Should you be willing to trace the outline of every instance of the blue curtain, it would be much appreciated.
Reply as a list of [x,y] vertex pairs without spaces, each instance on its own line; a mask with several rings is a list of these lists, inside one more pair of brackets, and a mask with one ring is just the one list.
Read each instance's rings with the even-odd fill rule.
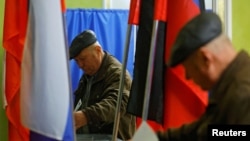
[[[86,29],[91,29],[95,31],[98,39],[104,50],[115,56],[123,64],[123,56],[125,45],[126,36],[128,23],[128,14],[129,14],[128,10],[119,10],[89,9],[67,9],[66,14],[66,20],[68,43],[69,47],[75,36],[81,32]],[[79,69],[74,60],[70,60],[70,68],[72,83],[72,89],[73,91],[77,88],[79,80],[83,72]],[[131,75],[133,76],[134,50],[134,36],[135,35],[131,34],[131,38],[127,63],[127,68]],[[132,29],[133,34],[134,29]]]

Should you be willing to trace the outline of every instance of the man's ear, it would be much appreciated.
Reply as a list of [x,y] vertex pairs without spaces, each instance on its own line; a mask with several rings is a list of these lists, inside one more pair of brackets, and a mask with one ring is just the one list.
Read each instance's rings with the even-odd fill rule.
[[101,51],[101,47],[97,45],[95,46],[95,50],[100,51]]
[[199,50],[200,54],[200,57],[198,57],[202,60],[200,60],[202,64],[203,67],[206,67],[203,69],[206,69],[210,66],[213,61],[213,54],[209,49],[205,47],[201,47]]

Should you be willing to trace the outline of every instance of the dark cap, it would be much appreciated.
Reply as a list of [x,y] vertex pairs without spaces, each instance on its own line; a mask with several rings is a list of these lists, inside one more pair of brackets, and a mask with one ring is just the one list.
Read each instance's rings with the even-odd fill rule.
[[203,12],[198,15],[192,19],[183,27],[179,33],[173,46],[171,52],[170,60],[168,64],[171,68],[179,64],[183,61],[196,50],[209,42],[220,35],[222,32],[222,24],[220,18],[215,13],[211,12]]
[[70,59],[71,59],[77,56],[82,50],[83,49],[95,43],[97,40],[95,33],[91,30],[86,30],[84,31],[75,37],[71,44],[69,51],[70,55]]

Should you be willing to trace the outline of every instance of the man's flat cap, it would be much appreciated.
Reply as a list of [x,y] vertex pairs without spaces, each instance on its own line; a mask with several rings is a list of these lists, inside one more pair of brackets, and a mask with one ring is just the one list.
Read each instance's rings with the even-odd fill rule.
[[97,40],[95,33],[91,30],[86,30],[84,31],[75,37],[72,42],[69,50],[70,55],[70,59],[72,59],[78,55],[82,50],[83,49],[95,43]]
[[201,47],[220,35],[222,32],[222,24],[220,18],[215,13],[211,12],[203,12],[198,15],[192,19],[185,25],[184,26],[179,33],[173,46],[171,51],[170,60],[168,64],[168,66],[173,67],[179,64],[183,61],[197,49]]

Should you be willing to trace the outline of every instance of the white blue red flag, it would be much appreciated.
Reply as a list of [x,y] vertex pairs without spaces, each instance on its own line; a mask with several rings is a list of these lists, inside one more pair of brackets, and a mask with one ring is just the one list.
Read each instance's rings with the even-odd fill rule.
[[29,17],[25,44],[22,63],[21,96],[21,116],[23,125],[30,130],[30,141],[70,141],[74,141],[74,134],[73,117],[71,85],[69,75],[68,59],[65,35],[63,14],[61,4],[61,0],[29,0]]

